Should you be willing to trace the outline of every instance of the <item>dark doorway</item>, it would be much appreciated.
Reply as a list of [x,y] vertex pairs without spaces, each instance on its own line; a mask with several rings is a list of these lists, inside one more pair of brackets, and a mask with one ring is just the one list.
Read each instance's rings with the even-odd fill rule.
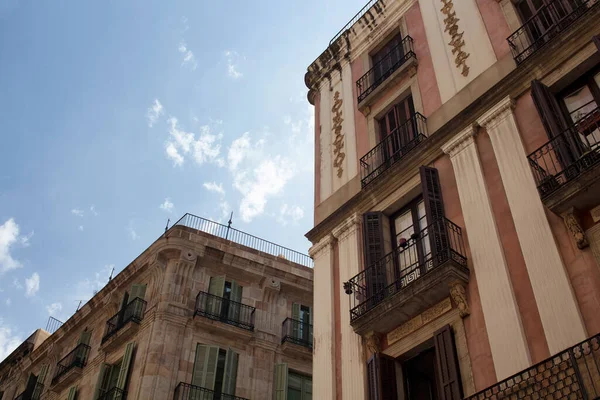
[[438,400],[438,391],[436,377],[436,357],[434,348],[432,347],[420,353],[402,364],[405,387],[406,400]]

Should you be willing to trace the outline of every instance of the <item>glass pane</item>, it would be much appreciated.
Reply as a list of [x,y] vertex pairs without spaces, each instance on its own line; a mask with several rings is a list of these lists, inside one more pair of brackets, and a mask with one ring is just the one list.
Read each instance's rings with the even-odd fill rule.
[[426,239],[421,240],[421,244],[423,253],[425,260],[431,251],[430,246],[430,242],[428,238],[427,232],[425,232],[427,228],[427,223],[425,203],[423,200],[418,203],[417,208],[419,223],[419,229],[421,233],[422,231],[421,237]]
[[293,373],[289,373],[288,378],[288,387],[291,389],[297,389],[301,392],[302,384],[302,377],[297,375]]
[[302,400],[302,395],[301,390],[298,389],[288,388],[288,394],[287,399],[290,400]]
[[394,222],[396,235],[395,241],[396,248],[401,249],[398,254],[398,263],[401,271],[409,268],[417,262],[418,258],[418,254],[416,250],[416,246],[411,246],[412,242],[411,236],[415,232],[413,224],[413,216],[410,210],[396,218]]
[[563,98],[564,102],[569,112],[569,114],[573,122],[578,122],[584,115],[598,107],[594,100],[591,92],[588,86],[583,86]]

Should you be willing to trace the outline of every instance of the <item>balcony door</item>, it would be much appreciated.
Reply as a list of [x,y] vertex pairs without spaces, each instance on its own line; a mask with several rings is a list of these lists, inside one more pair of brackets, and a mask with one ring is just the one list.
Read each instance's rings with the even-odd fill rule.
[[371,84],[378,85],[389,76],[390,76],[392,72],[398,68],[398,65],[404,57],[404,51],[402,41],[402,35],[399,33],[390,40],[378,51],[372,55],[372,62],[374,73],[374,82]]
[[592,148],[596,148],[600,143],[600,70],[597,69],[591,73],[584,76],[568,88],[562,92],[561,99],[568,115],[569,122],[576,125],[576,131],[579,136],[579,141],[583,146],[582,153]]
[[520,16],[524,27],[532,43],[539,42],[544,43],[543,35],[551,29],[564,18],[573,12],[582,4],[581,0],[519,0],[514,3]]
[[412,96],[411,94],[395,105],[379,120],[380,136],[381,141],[386,142],[384,155],[386,159],[399,158],[403,155],[403,150],[407,148],[410,143],[417,137],[417,131],[416,122],[414,118],[415,111]]

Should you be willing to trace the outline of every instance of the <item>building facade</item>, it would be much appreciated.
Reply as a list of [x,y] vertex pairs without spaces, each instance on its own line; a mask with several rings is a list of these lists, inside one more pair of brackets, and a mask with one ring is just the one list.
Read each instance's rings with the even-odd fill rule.
[[70,399],[87,400],[163,399],[190,400],[220,399],[224,400],[280,398],[311,399],[313,264],[309,257],[226,226],[187,214],[167,231],[52,334],[43,330],[37,331],[0,364],[0,400]]
[[325,51],[309,66],[305,77],[309,102],[315,106],[315,227],[306,235],[313,244],[315,295],[313,375],[313,397],[320,399],[491,399],[514,398],[591,399],[600,396],[600,126],[600,0],[371,0],[330,42]]

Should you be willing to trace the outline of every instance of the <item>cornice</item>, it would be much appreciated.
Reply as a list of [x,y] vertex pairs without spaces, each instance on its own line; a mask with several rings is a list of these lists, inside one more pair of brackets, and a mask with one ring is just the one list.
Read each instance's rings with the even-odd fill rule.
[[443,152],[453,158],[465,149],[474,143],[474,137],[477,133],[475,126],[471,125],[460,132],[447,142],[441,147]]
[[353,233],[360,229],[361,219],[360,215],[358,213],[354,213],[332,231],[332,235],[339,241],[343,241],[347,238]]
[[330,250],[333,245],[335,241],[335,237],[331,234],[329,234],[321,239],[319,242],[312,246],[309,250],[309,254],[313,259],[317,259],[323,254],[325,250]]
[[477,119],[477,124],[487,129],[493,129],[499,124],[511,115],[513,110],[515,106],[515,101],[509,96],[507,96],[499,102]]

